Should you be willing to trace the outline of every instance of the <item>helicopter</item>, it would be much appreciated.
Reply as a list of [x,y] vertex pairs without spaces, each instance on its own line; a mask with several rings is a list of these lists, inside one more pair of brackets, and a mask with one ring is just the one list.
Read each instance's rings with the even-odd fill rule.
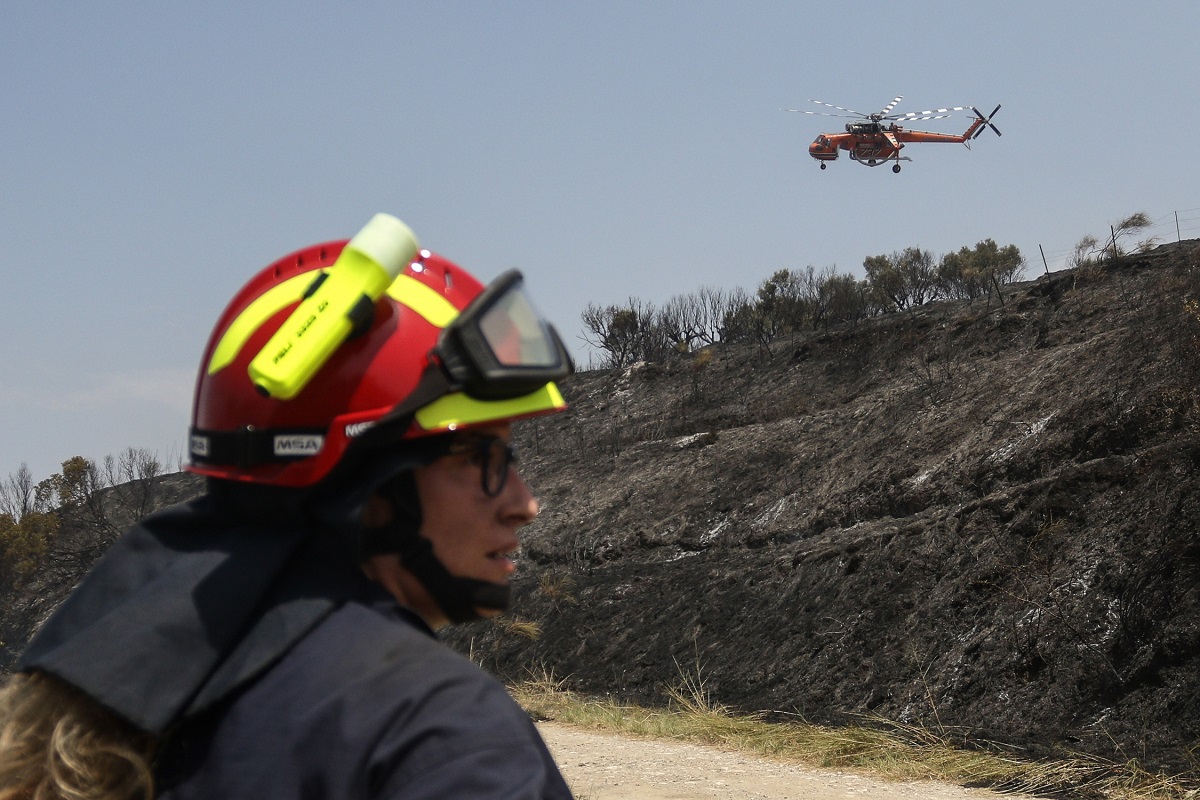
[[[989,127],[998,136],[1002,135],[991,120],[1002,107],[998,104],[990,115],[985,116],[973,106],[936,109],[913,113],[895,114],[891,113],[903,97],[899,95],[877,113],[867,114],[816,100],[810,101],[845,113],[841,114],[795,109],[781,109],[786,111],[827,116],[846,117],[856,120],[845,124],[845,133],[821,133],[809,147],[809,154],[819,162],[822,170],[826,169],[827,162],[838,159],[839,149],[848,151],[850,159],[871,167],[894,161],[892,171],[898,174],[901,170],[900,161],[912,161],[899,153],[906,143],[962,143],[970,149],[970,142]],[[898,124],[953,116],[952,111],[972,111],[976,117],[964,133],[959,135],[909,130]]]

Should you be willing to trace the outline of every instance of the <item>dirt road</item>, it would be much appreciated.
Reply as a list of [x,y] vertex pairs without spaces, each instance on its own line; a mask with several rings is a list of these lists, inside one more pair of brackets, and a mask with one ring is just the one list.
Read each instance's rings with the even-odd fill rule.
[[579,800],[817,800],[904,800],[908,798],[927,800],[983,800],[1020,797],[932,782],[893,783],[837,771],[824,771],[762,759],[689,743],[625,738],[617,735],[593,732],[554,723],[539,723],[539,728]]

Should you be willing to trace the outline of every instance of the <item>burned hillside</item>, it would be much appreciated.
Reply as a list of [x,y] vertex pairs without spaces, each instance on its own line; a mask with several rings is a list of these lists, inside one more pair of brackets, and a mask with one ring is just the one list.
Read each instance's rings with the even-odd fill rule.
[[455,644],[509,678],[547,669],[576,689],[654,703],[684,673],[701,676],[714,701],[748,712],[769,711],[826,723],[875,716],[1046,753],[1080,751],[1172,769],[1195,769],[1192,750],[1200,740],[1200,406],[1200,322],[1195,301],[1199,248],[1194,240],[1102,265],[1048,275],[1005,288],[1003,303],[941,302],[764,347],[721,348],[619,370],[585,372],[567,384],[570,413],[529,423],[520,434],[528,479],[543,501],[543,514],[525,536],[515,616],[538,625],[481,623],[451,634]]

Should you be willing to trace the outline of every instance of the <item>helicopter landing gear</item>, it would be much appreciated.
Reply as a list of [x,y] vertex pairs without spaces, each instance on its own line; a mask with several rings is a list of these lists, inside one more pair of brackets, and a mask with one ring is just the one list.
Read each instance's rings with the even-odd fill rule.
[[825,170],[827,168],[827,164],[826,164],[823,162],[819,164],[821,170]]
[[895,164],[894,166],[893,164],[892,170],[894,173],[898,173],[901,171],[901,167],[899,164]]

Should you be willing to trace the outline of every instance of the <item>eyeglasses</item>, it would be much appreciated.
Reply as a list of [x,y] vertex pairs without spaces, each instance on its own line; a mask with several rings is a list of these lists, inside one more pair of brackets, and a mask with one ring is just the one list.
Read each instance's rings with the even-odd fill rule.
[[481,486],[485,494],[490,497],[496,497],[503,491],[513,464],[517,461],[517,455],[510,444],[497,437],[463,437],[456,440],[449,448],[448,454],[453,455],[469,454],[468,464],[479,467],[481,472]]

